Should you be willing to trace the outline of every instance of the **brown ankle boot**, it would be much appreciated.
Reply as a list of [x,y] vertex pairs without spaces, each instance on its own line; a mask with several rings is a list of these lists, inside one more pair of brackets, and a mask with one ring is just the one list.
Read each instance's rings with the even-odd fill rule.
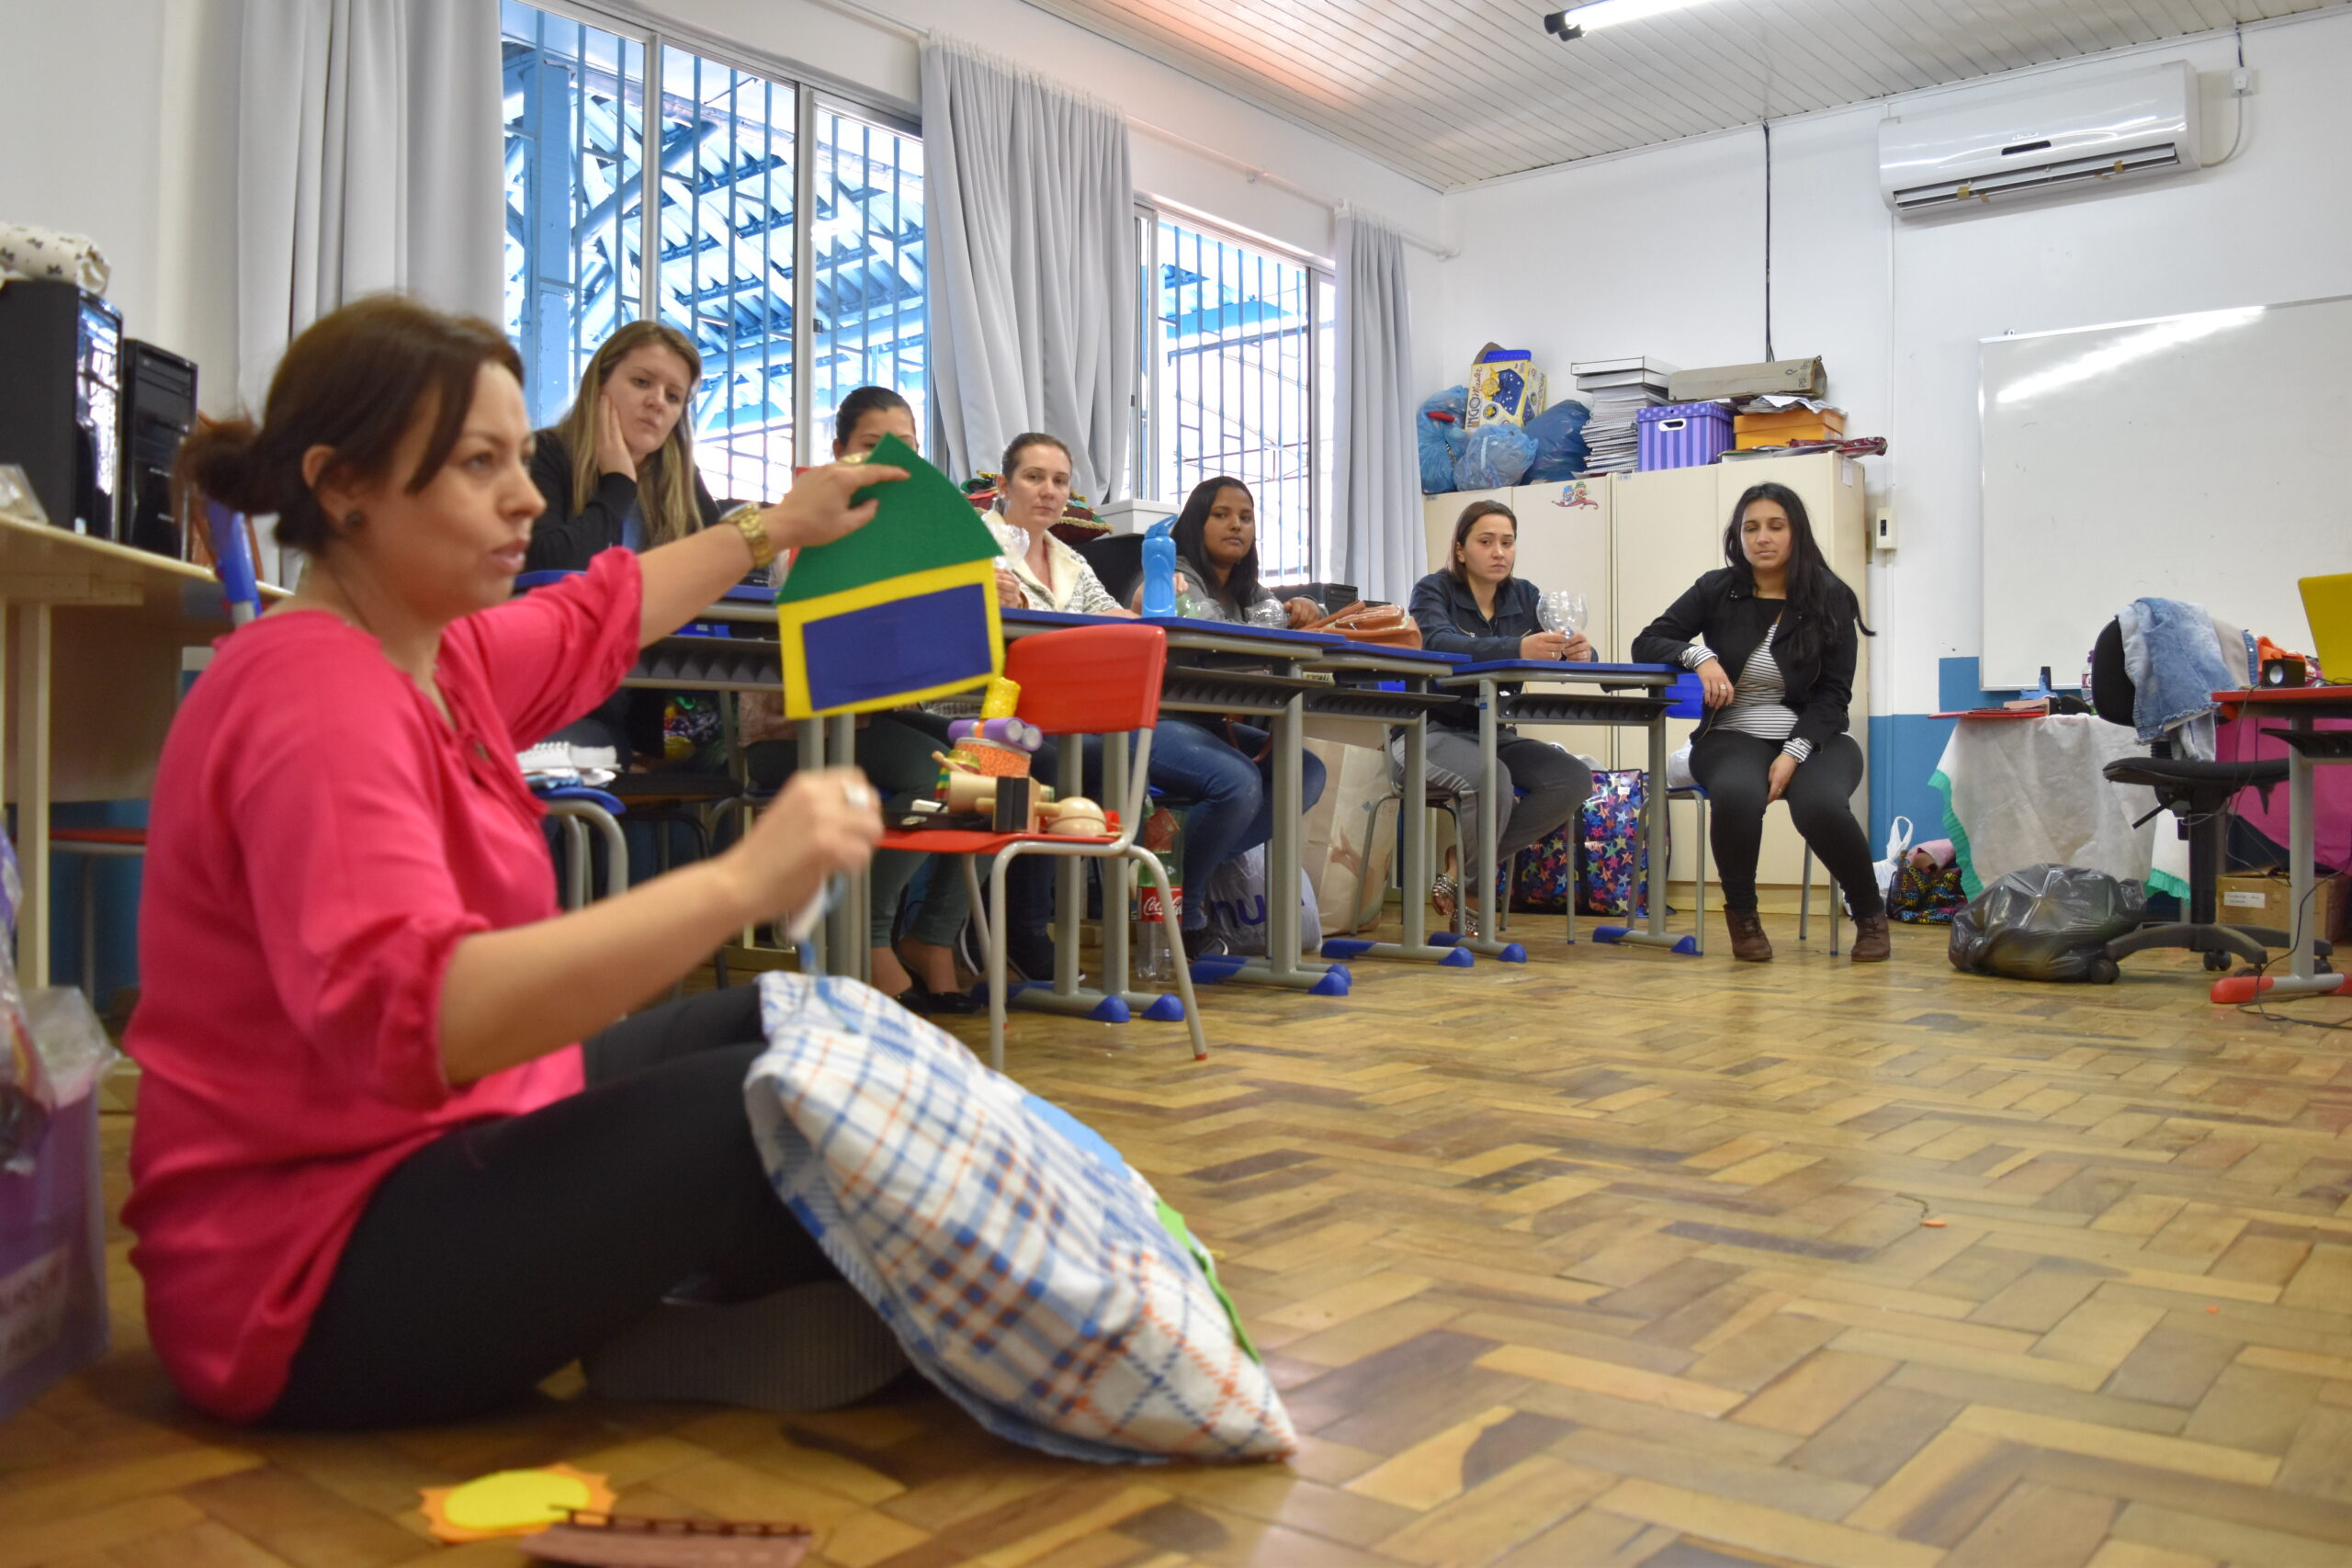
[[1732,955],[1736,961],[1759,963],[1771,961],[1773,952],[1759,915],[1752,911],[1727,910],[1726,915],[1732,943]]
[[1856,916],[1856,933],[1850,951],[1850,961],[1857,963],[1885,962],[1891,955],[1888,915],[1883,910],[1877,914]]

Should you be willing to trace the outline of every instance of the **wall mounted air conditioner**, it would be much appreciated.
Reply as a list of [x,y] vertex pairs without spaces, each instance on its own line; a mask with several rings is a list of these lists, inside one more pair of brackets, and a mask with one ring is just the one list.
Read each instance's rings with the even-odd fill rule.
[[1880,123],[1882,191],[1886,203],[1901,215],[1930,213],[2019,196],[2062,192],[2123,178],[2192,171],[2200,166],[2197,73],[2187,61],[2177,61],[2144,69],[2007,96],[1928,107]]

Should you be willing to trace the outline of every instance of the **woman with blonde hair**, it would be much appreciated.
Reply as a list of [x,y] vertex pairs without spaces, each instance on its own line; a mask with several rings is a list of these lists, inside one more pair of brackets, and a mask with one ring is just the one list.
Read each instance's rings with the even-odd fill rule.
[[534,529],[526,570],[584,570],[596,552],[622,545],[639,551],[675,540],[716,522],[721,510],[703,483],[693,460],[691,422],[684,417],[702,373],[700,354],[687,335],[662,321],[636,321],[620,327],[592,356],[571,408],[554,426],[537,432],[529,477],[548,504]]

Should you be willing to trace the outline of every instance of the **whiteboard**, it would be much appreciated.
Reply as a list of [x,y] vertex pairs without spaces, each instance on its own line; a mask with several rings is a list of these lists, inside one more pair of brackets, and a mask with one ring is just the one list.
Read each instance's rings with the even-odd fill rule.
[[2352,295],[1981,341],[1983,684],[1992,691],[2032,685],[2045,665],[2060,687],[2077,682],[2097,633],[2127,602],[2144,595],[2187,600],[2290,648],[2312,649],[2296,582],[2301,576],[2352,570]]

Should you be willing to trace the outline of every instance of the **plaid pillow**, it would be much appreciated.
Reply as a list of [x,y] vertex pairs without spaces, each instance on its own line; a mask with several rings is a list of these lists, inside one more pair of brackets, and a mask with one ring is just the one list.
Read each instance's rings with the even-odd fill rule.
[[762,977],[763,1027],[770,1044],[748,1076],[745,1095],[754,1133],[776,1190],[842,1273],[877,1309],[922,1372],[992,1432],[1064,1457],[1122,1463],[1143,1458],[1246,1459],[1286,1456],[1297,1441],[1279,1397],[1201,1248],[1177,1216],[1100,1135],[977,1061],[952,1037],[855,981],[773,973]]

